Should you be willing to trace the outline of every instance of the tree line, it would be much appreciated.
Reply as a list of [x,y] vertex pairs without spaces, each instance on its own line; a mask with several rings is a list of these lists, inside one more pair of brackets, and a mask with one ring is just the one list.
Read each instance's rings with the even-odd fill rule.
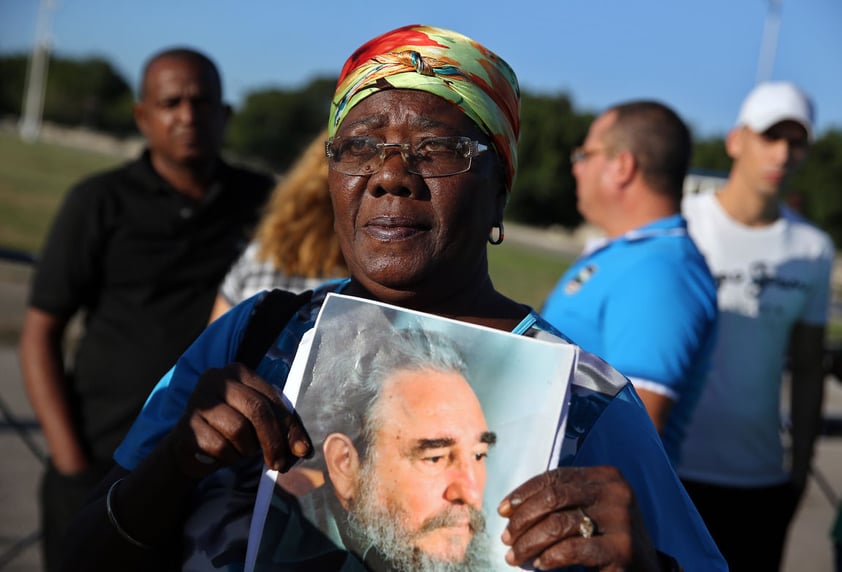
[[[522,99],[522,126],[519,147],[520,167],[507,212],[507,219],[536,226],[559,225],[570,230],[583,221],[576,209],[575,181],[572,177],[569,160],[570,151],[582,142],[594,114],[576,110],[567,94],[541,94],[524,92]],[[324,127],[336,77],[317,77],[300,89],[259,89],[248,94],[232,118],[226,142],[226,152],[280,173],[290,166],[300,151]],[[50,59],[43,114],[45,120],[68,126],[89,128],[121,136],[136,134],[131,108],[134,97],[130,86],[108,61],[100,58],[72,59],[54,56]],[[838,247],[842,246],[842,130],[834,129],[822,133],[815,142],[808,161],[796,175],[789,189],[788,201],[831,235]],[[20,116],[29,56],[21,54],[0,57],[0,116]],[[694,138],[693,169],[726,173],[730,165],[721,137]]]

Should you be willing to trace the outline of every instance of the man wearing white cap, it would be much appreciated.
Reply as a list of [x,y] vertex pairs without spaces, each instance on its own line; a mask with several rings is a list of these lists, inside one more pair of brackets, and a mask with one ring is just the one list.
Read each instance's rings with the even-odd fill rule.
[[[687,432],[679,474],[733,572],[744,570],[779,571],[788,527],[804,491],[815,444],[820,427],[823,392],[823,345],[829,305],[830,275],[835,251],[829,236],[781,203],[781,192],[789,176],[806,157],[813,134],[813,107],[809,98],[796,86],[783,82],[759,84],[744,101],[736,125],[726,138],[726,149],[733,162],[727,183],[717,192],[686,197],[682,206],[691,235],[704,255],[717,281],[719,316],[718,335],[711,372]],[[791,374],[790,386],[791,450],[785,459],[781,430],[780,393],[785,366]]]

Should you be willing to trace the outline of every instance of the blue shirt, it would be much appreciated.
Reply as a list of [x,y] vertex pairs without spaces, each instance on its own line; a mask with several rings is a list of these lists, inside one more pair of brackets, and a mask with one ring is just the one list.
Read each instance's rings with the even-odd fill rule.
[[687,233],[685,220],[677,214],[653,222],[600,245],[581,256],[562,277],[545,302],[541,312],[542,317],[564,332],[580,347],[599,356],[632,380],[636,387],[664,395],[674,402],[662,431],[664,445],[673,463],[677,465],[687,425],[699,398],[710,363],[714,343],[717,314],[717,295],[715,282],[702,255]]
[[[685,492],[641,403],[626,379],[600,358],[578,349],[565,434],[562,439],[560,466],[612,465],[618,467],[633,489],[651,538],[657,549],[676,558],[687,572],[726,570],[726,565],[694,506]],[[210,367],[221,367],[233,360],[258,294],[235,307],[210,325],[156,386],[134,425],[114,455],[117,462],[126,469],[134,469],[172,428],[184,411],[187,401],[200,374]],[[192,546],[184,570],[205,569],[210,560],[230,571],[242,570],[250,518],[262,466],[262,457],[254,464],[243,463],[218,471],[200,483],[195,494],[198,507],[185,524],[186,546]],[[258,366],[257,373],[268,382],[283,386],[299,343],[305,333],[313,327],[320,308],[328,292],[342,290],[349,281],[345,279],[326,283],[315,290],[311,300],[296,313]],[[570,341],[534,312],[530,312],[512,333],[563,343]]]

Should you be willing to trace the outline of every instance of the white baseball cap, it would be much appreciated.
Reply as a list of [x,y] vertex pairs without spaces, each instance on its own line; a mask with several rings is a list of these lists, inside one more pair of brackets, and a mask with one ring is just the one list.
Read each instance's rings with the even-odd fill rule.
[[759,84],[748,94],[741,107],[737,122],[737,126],[746,126],[758,133],[762,133],[778,123],[787,120],[791,120],[801,124],[806,130],[810,141],[813,137],[814,107],[809,97],[800,89],[792,83],[784,82],[768,82]]

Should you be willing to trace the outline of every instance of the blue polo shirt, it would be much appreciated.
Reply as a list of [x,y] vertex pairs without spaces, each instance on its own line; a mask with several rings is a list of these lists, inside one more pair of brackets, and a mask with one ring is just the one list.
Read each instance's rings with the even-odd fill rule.
[[598,245],[583,254],[562,277],[544,303],[540,315],[563,332],[582,348],[601,357],[626,376],[638,387],[667,396],[675,401],[662,432],[663,445],[674,464],[678,463],[686,427],[698,400],[711,359],[717,316],[717,295],[715,282],[702,255],[688,234],[685,219],[677,214],[656,221]]

